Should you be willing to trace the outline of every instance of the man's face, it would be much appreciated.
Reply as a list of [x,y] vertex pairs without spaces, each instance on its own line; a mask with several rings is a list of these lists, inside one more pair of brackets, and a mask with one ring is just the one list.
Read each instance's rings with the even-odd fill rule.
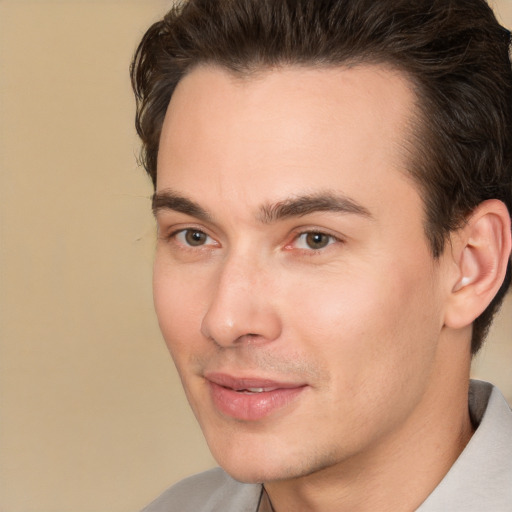
[[423,204],[412,181],[407,176],[406,126],[414,109],[414,97],[406,80],[398,73],[373,65],[346,69],[282,68],[241,80],[218,68],[196,68],[178,84],[165,119],[159,152],[156,211],[159,233],[154,272],[154,295],[158,319],[192,407],[215,458],[230,474],[243,481],[267,481],[298,476],[381,453],[390,442],[425,420],[438,389],[438,342],[443,326],[443,308],[446,292],[443,282],[444,257],[434,262],[423,229]]

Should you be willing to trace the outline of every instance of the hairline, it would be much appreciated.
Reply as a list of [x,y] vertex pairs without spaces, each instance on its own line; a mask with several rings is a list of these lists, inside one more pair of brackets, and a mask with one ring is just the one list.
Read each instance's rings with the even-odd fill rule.
[[[321,70],[338,69],[351,69],[362,66],[378,68],[397,74],[406,81],[412,94],[414,109],[406,116],[403,133],[397,148],[404,160],[404,171],[396,170],[408,179],[415,188],[422,202],[423,210],[423,229],[434,260],[438,259],[444,247],[444,243],[448,237],[446,232],[443,241],[436,240],[435,235],[436,229],[430,216],[427,202],[429,193],[422,181],[422,177],[428,169],[424,172],[420,171],[419,161],[422,156],[427,158],[427,168],[432,164],[428,149],[422,141],[428,140],[429,123],[426,113],[426,103],[420,99],[427,94],[423,86],[414,74],[398,63],[380,56],[353,55],[342,60],[321,61],[313,59],[297,61],[282,59],[274,63],[254,60],[247,62],[236,68],[216,59],[202,59],[188,66],[177,81],[169,99],[168,108],[179,84],[189,75],[196,70],[205,69],[214,69],[226,71],[235,81],[243,82],[260,79],[266,74],[288,68],[297,69]],[[158,151],[160,147],[161,134],[165,118],[165,114],[161,124]],[[158,164],[155,170],[155,178],[158,178]]]

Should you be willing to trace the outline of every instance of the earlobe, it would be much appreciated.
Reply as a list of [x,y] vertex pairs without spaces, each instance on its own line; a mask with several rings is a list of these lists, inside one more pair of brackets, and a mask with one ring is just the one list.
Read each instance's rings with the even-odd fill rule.
[[471,324],[487,307],[498,291],[504,279],[511,252],[511,224],[509,212],[504,204],[497,200],[489,200],[482,203],[473,211],[466,224],[457,232],[456,255],[457,275],[451,291],[449,300],[445,314],[445,325],[454,328],[462,328]]

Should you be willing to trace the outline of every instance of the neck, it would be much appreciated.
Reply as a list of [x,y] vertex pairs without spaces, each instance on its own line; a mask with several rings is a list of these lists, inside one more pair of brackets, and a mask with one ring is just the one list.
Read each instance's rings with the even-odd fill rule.
[[306,512],[372,512],[376,510],[394,512],[416,510],[441,481],[469,441],[473,432],[467,403],[470,357],[468,353],[466,362],[457,369],[453,363],[455,354],[441,354],[442,363],[434,375],[422,401],[401,426],[360,453],[335,465],[296,479],[266,483],[265,487],[275,512],[290,512],[298,510]]

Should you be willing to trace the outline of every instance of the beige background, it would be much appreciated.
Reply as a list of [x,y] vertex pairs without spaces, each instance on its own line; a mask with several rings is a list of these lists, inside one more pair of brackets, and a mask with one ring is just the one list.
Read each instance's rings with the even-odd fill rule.
[[[150,283],[153,242],[153,224],[149,210],[150,183],[134,160],[139,147],[133,129],[133,106],[127,70],[130,57],[145,28],[169,7],[164,0],[0,0],[0,329],[0,512],[117,512],[138,510],[173,481],[213,464],[181,392],[176,374],[158,331],[152,308]],[[474,374],[497,382],[512,401],[512,301],[510,296],[490,341],[479,360]],[[512,4],[505,0],[495,2],[505,22],[512,27]]]

